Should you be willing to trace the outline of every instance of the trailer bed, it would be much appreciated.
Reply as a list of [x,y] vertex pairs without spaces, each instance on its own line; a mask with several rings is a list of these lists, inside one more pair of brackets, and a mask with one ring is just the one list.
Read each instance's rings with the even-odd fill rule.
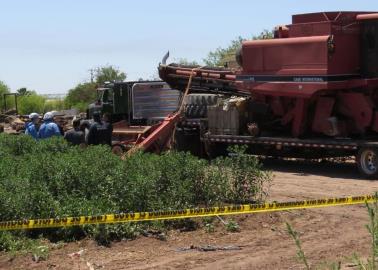
[[372,143],[376,143],[373,141],[369,142],[350,139],[327,139],[323,138],[303,139],[284,137],[255,137],[251,136],[219,135],[214,135],[207,133],[202,137],[202,141],[217,142],[233,144],[254,144],[276,146],[287,146],[296,147],[313,148],[340,149],[357,150],[361,144]]

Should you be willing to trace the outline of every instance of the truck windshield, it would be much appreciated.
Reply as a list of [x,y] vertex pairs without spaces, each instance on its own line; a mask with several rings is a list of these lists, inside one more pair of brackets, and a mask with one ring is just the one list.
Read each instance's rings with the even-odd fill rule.
[[109,88],[110,89],[103,89],[102,92],[102,101],[105,102],[113,102],[113,90]]

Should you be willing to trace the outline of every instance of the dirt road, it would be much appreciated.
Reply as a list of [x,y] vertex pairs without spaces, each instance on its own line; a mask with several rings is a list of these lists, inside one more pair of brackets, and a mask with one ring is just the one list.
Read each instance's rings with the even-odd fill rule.
[[[342,206],[321,209],[290,211],[236,217],[242,231],[235,233],[227,232],[221,223],[216,220],[215,233],[207,233],[202,229],[192,232],[170,232],[166,242],[154,238],[140,237],[133,241],[124,241],[113,244],[111,248],[98,247],[92,240],[69,244],[63,248],[52,251],[48,260],[40,263],[34,263],[30,256],[18,257],[10,262],[5,254],[0,257],[0,269],[80,269],[102,269],[303,269],[302,265],[295,259],[296,247],[286,231],[285,222],[290,222],[296,230],[300,233],[304,249],[311,265],[319,265],[324,262],[341,261],[345,269],[349,258],[355,252],[368,257],[370,241],[365,225],[368,221],[365,206]],[[352,164],[310,163],[275,161],[267,161],[265,166],[274,172],[275,177],[272,183],[268,200],[275,200],[279,201],[365,194],[370,194],[378,190],[378,181],[361,180]],[[181,251],[177,249],[191,245],[198,246],[206,245],[227,246],[240,246],[241,250],[215,251],[206,252],[195,250]],[[84,248],[84,253],[80,258],[72,259],[66,255]]]

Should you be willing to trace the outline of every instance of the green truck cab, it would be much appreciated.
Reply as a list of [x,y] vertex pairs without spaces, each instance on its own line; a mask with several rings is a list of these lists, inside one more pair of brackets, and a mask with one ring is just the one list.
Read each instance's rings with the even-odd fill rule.
[[130,82],[120,82],[108,83],[97,89],[97,101],[89,105],[87,112],[87,117],[91,118],[94,112],[98,112],[102,114],[107,113],[111,114],[111,122],[117,122],[125,119],[129,125],[144,125],[160,121],[170,114],[177,110],[181,94],[178,90],[172,89],[164,81],[132,81]]

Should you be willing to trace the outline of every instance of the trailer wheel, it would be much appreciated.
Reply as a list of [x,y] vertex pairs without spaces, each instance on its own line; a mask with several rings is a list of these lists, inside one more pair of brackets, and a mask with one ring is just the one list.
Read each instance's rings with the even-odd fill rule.
[[174,146],[177,151],[190,152],[192,155],[200,157],[203,156],[203,146],[200,140],[200,132],[198,129],[194,128],[182,128],[176,127],[175,134],[175,144]]
[[209,159],[214,159],[221,156],[226,156],[228,153],[227,148],[228,150],[228,146],[227,144],[219,143],[213,143],[206,140],[205,139],[204,144],[205,151]]
[[360,172],[363,176],[368,178],[371,179],[378,179],[378,151],[376,148],[372,147],[362,147],[359,151],[357,155],[357,159],[356,160],[358,168]]

